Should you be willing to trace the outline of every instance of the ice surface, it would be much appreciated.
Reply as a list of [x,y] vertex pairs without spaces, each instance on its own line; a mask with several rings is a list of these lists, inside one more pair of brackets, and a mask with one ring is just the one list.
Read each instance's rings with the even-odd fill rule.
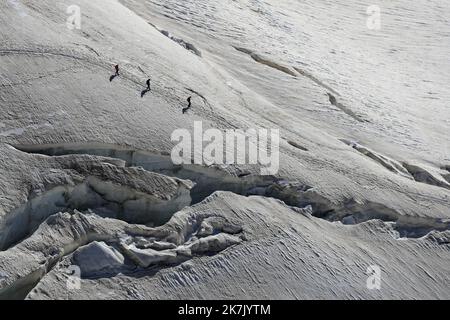
[[[0,298],[7,299],[99,299],[234,298],[287,299],[343,298],[348,299],[449,298],[450,162],[450,88],[449,1],[378,1],[381,11],[381,30],[371,30],[366,27],[368,2],[357,0],[343,1],[251,0],[225,1],[165,0],[25,0],[0,2],[0,251]],[[171,132],[181,128],[191,129],[201,119],[205,128],[232,129],[264,128],[281,129],[280,172],[270,177],[260,177],[256,166],[173,166],[169,156],[172,149]],[[81,29],[67,29],[67,7],[77,4],[81,10]],[[380,266],[382,291],[367,288],[368,267]],[[81,266],[81,290],[70,290],[67,285],[73,265]],[[147,79],[152,78],[152,90],[141,96]],[[189,95],[193,98],[193,107],[183,115]],[[120,64],[120,76],[113,77],[115,64]]]

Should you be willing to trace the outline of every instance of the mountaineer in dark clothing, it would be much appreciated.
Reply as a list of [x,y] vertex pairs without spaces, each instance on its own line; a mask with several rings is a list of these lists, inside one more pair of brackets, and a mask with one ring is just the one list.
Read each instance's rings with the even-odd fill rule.
[[146,82],[146,87],[147,85],[146,89],[144,89],[141,93],[141,97],[143,98],[147,93],[151,91],[151,79],[147,79]]
[[119,65],[115,65],[115,74],[110,76],[109,80],[110,80],[111,83],[115,78],[119,76]]

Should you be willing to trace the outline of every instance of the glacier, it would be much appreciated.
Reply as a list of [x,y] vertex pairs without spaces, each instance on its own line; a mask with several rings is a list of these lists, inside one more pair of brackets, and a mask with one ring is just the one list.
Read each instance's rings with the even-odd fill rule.
[[[288,0],[146,0],[9,0],[0,4],[0,299],[115,299],[119,300],[206,299],[450,299],[450,287],[450,73],[450,5],[447,0],[378,1],[380,23],[378,29],[368,26],[370,1]],[[279,172],[264,176],[262,164],[173,164],[171,133],[182,128],[192,131],[199,120],[205,129],[230,130],[279,129]],[[187,98],[192,96],[192,107],[184,114]],[[114,77],[114,65],[120,64],[120,76]],[[143,95],[148,77],[153,86]],[[379,286],[370,285],[376,275]]]

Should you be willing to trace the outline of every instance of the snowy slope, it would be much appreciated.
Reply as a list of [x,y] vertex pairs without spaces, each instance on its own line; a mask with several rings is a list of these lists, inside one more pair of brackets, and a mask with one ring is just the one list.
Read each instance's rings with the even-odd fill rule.
[[[366,9],[371,3],[364,1],[220,1],[98,0],[42,1],[13,0],[0,2],[0,208],[0,298],[191,298],[448,298],[450,294],[449,244],[450,208],[449,81],[449,4],[445,1],[381,1],[382,30],[369,30],[366,26]],[[205,127],[243,129],[260,127],[281,129],[280,171],[276,176],[260,177],[256,166],[174,167],[170,160],[171,133],[178,128],[191,129],[196,120],[202,120]],[[100,269],[94,276],[82,276],[81,290],[67,291],[65,269],[85,255],[83,247],[95,241],[107,243],[92,247],[107,255],[104,261],[111,261],[109,245],[127,256],[116,271]],[[203,215],[232,222],[234,233],[222,226],[219,240],[200,230],[202,219],[192,222],[190,233],[174,236],[169,232],[190,215]],[[369,290],[366,286],[367,266],[379,265],[383,273],[383,290]],[[66,7],[76,4],[82,9],[81,30],[68,30]],[[181,112],[188,96],[193,96],[194,106],[186,115]],[[152,91],[141,97],[147,77],[152,77]],[[121,66],[121,76],[110,81],[116,63]],[[79,223],[80,234],[72,232]],[[112,230],[100,228],[105,222]]]

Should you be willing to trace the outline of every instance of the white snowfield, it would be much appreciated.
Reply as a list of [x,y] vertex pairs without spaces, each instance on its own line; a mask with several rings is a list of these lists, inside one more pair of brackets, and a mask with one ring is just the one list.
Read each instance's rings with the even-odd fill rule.
[[[450,299],[450,77],[450,4],[447,0],[377,1],[381,11],[381,30],[368,29],[366,22],[371,1],[224,0],[7,0],[0,3],[0,299]],[[233,129],[264,128],[281,130],[280,171],[274,176],[259,176],[259,167],[247,165],[174,165],[170,159],[172,131],[182,128],[192,129],[195,121],[203,121],[204,128]],[[75,5],[81,9],[80,29],[67,28],[68,7]],[[152,91],[144,92],[146,79],[152,78]],[[193,107],[183,115],[189,95],[193,100]],[[120,76],[113,78],[115,65],[120,64]]]

